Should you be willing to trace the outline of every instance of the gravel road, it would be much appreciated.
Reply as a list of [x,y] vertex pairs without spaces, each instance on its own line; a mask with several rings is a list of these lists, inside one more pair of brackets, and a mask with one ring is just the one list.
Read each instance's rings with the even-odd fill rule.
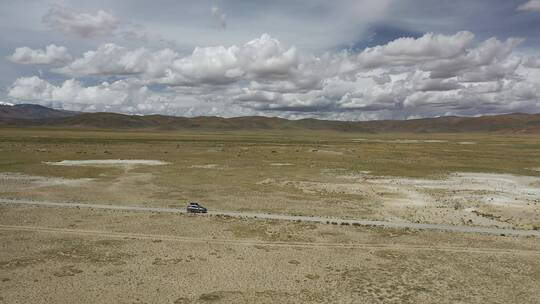
[[[264,219],[274,220],[325,223],[329,222],[333,223],[366,226],[371,226],[404,229],[433,230],[467,233],[478,233],[504,235],[529,236],[533,236],[540,237],[540,231],[536,230],[527,230],[495,228],[472,226],[459,226],[439,224],[433,224],[402,222],[381,221],[357,219],[346,219],[326,217],[310,216],[300,216],[277,214],[224,211],[219,211],[209,211],[205,216],[218,215],[239,218]],[[24,200],[4,199],[0,199],[0,204],[5,205],[26,205],[47,207],[68,208],[103,209],[108,210],[118,210],[140,212],[177,213],[182,214],[187,212],[183,209],[133,206],[112,205],[98,204],[74,203],[68,203],[37,201]]]

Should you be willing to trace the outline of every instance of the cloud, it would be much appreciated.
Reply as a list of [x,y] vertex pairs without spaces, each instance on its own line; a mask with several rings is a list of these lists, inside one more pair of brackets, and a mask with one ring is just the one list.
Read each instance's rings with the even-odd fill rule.
[[119,28],[119,20],[111,13],[99,9],[95,14],[79,12],[75,11],[61,4],[56,3],[51,7],[49,11],[42,19],[43,23],[51,28],[67,34],[87,38],[111,35]]
[[450,36],[439,34],[428,33],[419,38],[400,38],[390,42],[385,45],[366,49],[358,55],[358,59],[361,65],[366,68],[373,68],[385,65],[409,65],[429,60],[454,58],[463,53],[472,42],[474,38],[474,33],[463,31]]
[[528,0],[527,2],[522,4],[518,6],[517,10],[520,11],[540,11],[540,0]]
[[531,68],[533,68],[540,69],[540,56],[533,56],[533,57],[526,58],[528,59],[524,62],[524,66]]
[[454,79],[428,79],[424,78],[414,84],[415,85],[414,89],[425,92],[426,91],[450,91],[460,89],[464,86],[458,82]]
[[519,60],[514,57],[510,58],[512,51],[524,40],[517,38],[510,38],[505,41],[501,41],[495,38],[491,38],[479,44],[476,48],[468,49],[451,58],[443,58],[421,64],[423,70],[430,71],[432,77],[437,78],[461,77],[462,81],[489,81],[513,73],[519,64]]
[[126,106],[140,102],[149,97],[147,94],[148,90],[145,86],[138,85],[136,81],[123,80],[110,83],[106,82],[93,86],[84,86],[81,82],[74,79],[69,79],[65,81],[60,85],[56,86],[36,76],[31,77],[18,78],[9,90],[8,95],[13,98],[28,100],[34,100],[46,102],[69,102],[71,106],[78,105],[82,105],[89,107],[101,108],[100,104],[107,107],[121,106]]
[[133,50],[111,43],[100,46],[97,50],[85,52],[82,57],[75,60],[68,65],[54,70],[55,72],[74,77],[92,76],[96,75],[100,76],[146,74],[152,77],[160,77],[164,76],[165,71],[171,67],[173,60],[179,57],[177,53],[169,49],[164,49],[153,52],[147,49],[143,48]]
[[226,29],[227,25],[227,16],[222,10],[219,6],[215,5],[211,7],[211,14],[214,19],[218,22],[221,28]]
[[21,78],[17,79],[9,90],[8,95],[13,98],[25,100],[45,100],[47,101],[51,99],[51,94],[52,86],[47,82],[36,76]]
[[190,56],[180,58],[174,61],[167,77],[161,81],[171,85],[192,85],[200,83],[217,84],[225,84],[242,80],[249,80],[261,78],[269,78],[274,79],[287,78],[298,63],[297,51],[294,47],[285,49],[279,41],[264,33],[260,38],[251,41],[241,46],[222,47],[224,46],[196,48]]
[[139,75],[150,82],[166,84],[176,86],[190,86],[203,83],[214,84],[226,84],[242,79],[254,79],[262,77],[273,78],[284,78],[290,75],[298,64],[298,56],[296,48],[284,48],[278,40],[264,34],[259,38],[251,41],[240,47],[236,46],[227,47],[221,46],[195,48],[191,55],[182,57],[177,52],[167,49],[153,51],[143,48],[132,50],[111,43],[102,45],[95,51],[86,52],[82,58],[78,58],[68,65],[54,70],[59,73],[75,77],[102,75]]
[[[205,96],[206,91],[202,90],[155,92],[136,79],[127,79],[110,82],[105,82],[90,86],[84,86],[81,82],[71,78],[58,85],[54,85],[36,76],[18,78],[9,89],[8,96],[15,99],[29,101],[34,103],[62,108],[69,110],[95,112],[108,111],[137,114],[173,113],[177,115],[190,116],[215,115],[226,116],[249,115],[261,114],[233,105],[228,105],[215,96],[211,97]],[[207,99],[202,103],[201,97]]]
[[62,46],[58,46],[51,44],[46,47],[45,50],[39,49],[34,50],[28,47],[22,47],[16,48],[13,54],[7,58],[14,63],[28,65],[46,65],[65,64],[71,61],[72,59],[71,55],[69,55],[67,48]]
[[429,33],[419,38],[403,38],[356,53],[343,51],[318,54],[304,53],[292,46],[285,46],[280,41],[265,34],[242,45],[198,47],[186,55],[170,49],[151,50],[144,48],[131,49],[113,44],[105,44],[64,66],[52,70],[73,78],[56,85],[38,77],[19,78],[8,90],[9,97],[23,101],[60,102],[63,106],[78,110],[102,110],[132,113],[162,113],[191,116],[200,114],[227,116],[250,115],[268,115],[295,118],[313,117],[331,119],[381,119],[454,115],[471,115],[520,111],[527,112],[540,112],[540,72],[536,68],[537,58],[517,55],[515,50],[523,40],[516,38],[502,40],[491,38],[477,42],[471,32],[459,32],[451,35]]
[[130,22],[121,22],[113,12],[100,9],[94,12],[83,12],[77,11],[59,2],[50,6],[49,11],[42,18],[42,23],[46,25],[51,29],[55,30],[70,36],[75,36],[81,38],[106,38],[110,41],[121,41],[125,43],[139,45],[152,45],[156,47],[162,46],[172,47],[176,47],[176,42],[152,31],[142,24]]

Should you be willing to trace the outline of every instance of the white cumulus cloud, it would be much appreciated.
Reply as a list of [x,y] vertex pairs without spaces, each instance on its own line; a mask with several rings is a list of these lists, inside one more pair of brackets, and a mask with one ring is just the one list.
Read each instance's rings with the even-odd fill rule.
[[528,0],[528,1],[518,6],[517,10],[520,11],[540,11],[540,0]]
[[538,57],[519,55],[515,50],[523,40],[514,38],[503,40],[492,38],[477,43],[471,32],[459,32],[452,35],[429,33],[419,38],[402,38],[355,53],[343,51],[320,54],[303,53],[293,46],[285,46],[280,41],[265,34],[242,45],[198,47],[189,54],[183,54],[171,49],[152,50],[144,48],[131,49],[113,44],[105,44],[64,66],[52,70],[73,78],[56,85],[38,77],[19,78],[8,90],[9,97],[22,101],[61,102],[63,106],[78,110],[102,110],[130,113],[158,113],[182,115],[213,115],[228,116],[251,115],[269,115],[293,118],[314,117],[332,119],[380,119],[436,116],[443,115],[471,115],[514,112],[540,112],[540,71],[537,67]]
[[29,65],[44,65],[65,64],[71,61],[72,59],[71,55],[68,52],[67,48],[62,46],[58,46],[51,44],[46,47],[45,50],[41,49],[32,49],[28,47],[22,47],[16,48],[13,54],[7,58],[14,63]]
[[43,22],[51,28],[67,34],[75,35],[85,38],[110,35],[119,28],[119,20],[110,12],[99,10],[93,14],[91,13],[77,12],[66,6],[57,3],[51,7],[48,13],[42,18]]
[[151,82],[164,83],[171,85],[195,85],[201,83],[213,83],[218,84],[234,82],[240,79],[249,79],[261,77],[279,78],[288,76],[298,66],[298,53],[294,47],[284,48],[278,40],[264,34],[259,38],[251,41],[239,47],[235,46],[197,47],[189,56],[183,56],[170,49],[165,49],[153,51],[143,48],[133,50],[110,43],[100,46],[97,50],[86,52],[82,57],[75,60],[70,64],[55,70],[56,72],[67,75],[77,77],[97,75],[132,75],[137,74]]
[[83,57],[77,59],[68,65],[55,69],[56,72],[75,77],[98,75],[119,75],[146,74],[154,76],[162,76],[166,69],[170,68],[174,59],[178,57],[177,53],[169,49],[165,49],[154,52],[144,48],[132,50],[112,43],[101,45],[97,50],[84,53]]
[[400,38],[390,42],[385,45],[366,49],[359,54],[358,59],[362,65],[367,68],[372,68],[385,65],[406,65],[424,62],[428,60],[454,58],[464,53],[466,49],[472,42],[474,38],[474,33],[463,31],[450,36],[447,35],[428,33],[419,38]]

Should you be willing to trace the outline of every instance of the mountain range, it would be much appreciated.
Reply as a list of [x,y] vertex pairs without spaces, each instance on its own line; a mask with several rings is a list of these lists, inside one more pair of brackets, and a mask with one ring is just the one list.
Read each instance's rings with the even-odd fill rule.
[[256,116],[228,118],[204,116],[191,118],[159,115],[129,115],[105,112],[99,113],[89,113],[60,110],[32,104],[22,104],[16,105],[0,104],[0,126],[9,127],[44,127],[92,129],[144,129],[167,130],[197,129],[204,130],[311,130],[374,133],[450,133],[473,132],[526,133],[535,133],[540,134],[540,114],[532,114],[516,113],[499,115],[475,117],[459,117],[453,116],[405,120],[344,121],[336,121],[312,119],[290,120],[281,118]]

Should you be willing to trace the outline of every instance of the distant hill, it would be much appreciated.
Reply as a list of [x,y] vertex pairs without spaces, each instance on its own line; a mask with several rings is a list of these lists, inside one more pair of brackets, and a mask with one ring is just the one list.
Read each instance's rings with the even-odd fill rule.
[[240,117],[232,118],[210,117],[197,117],[191,118],[157,115],[149,115],[143,116],[112,113],[83,113],[58,110],[36,105],[0,105],[0,126],[25,127],[61,127],[101,129],[143,129],[166,130],[196,129],[203,130],[320,130],[371,133],[444,133],[477,132],[526,133],[540,133],[540,114],[529,114],[517,113],[491,116],[475,117],[447,117],[406,120],[350,121],[332,121],[312,119],[292,120],[273,117]]
[[23,104],[13,105],[2,103],[0,106],[0,121],[28,120],[43,119],[59,118],[63,118],[72,116],[80,114],[80,112],[75,112],[60,110],[53,109],[39,105],[31,104]]

